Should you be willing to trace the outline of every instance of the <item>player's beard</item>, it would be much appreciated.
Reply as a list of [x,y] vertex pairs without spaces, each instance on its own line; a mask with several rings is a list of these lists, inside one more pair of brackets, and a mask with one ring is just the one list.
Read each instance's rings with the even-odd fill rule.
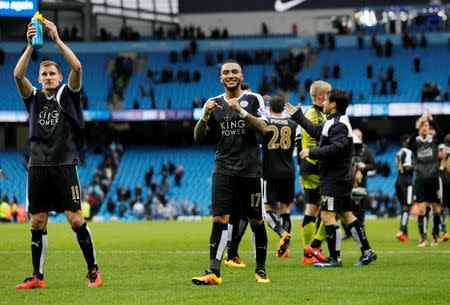
[[238,81],[237,79],[235,85],[231,86],[228,86],[225,81],[225,84],[224,84],[227,91],[231,92],[235,92],[239,90],[241,86],[241,82],[238,78]]

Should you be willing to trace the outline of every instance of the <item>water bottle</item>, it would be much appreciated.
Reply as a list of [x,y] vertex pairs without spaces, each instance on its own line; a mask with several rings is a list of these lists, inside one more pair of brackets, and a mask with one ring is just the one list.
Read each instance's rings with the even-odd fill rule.
[[35,27],[36,31],[35,35],[32,38],[31,44],[33,48],[41,48],[43,45],[43,37],[42,24],[40,20],[36,19],[35,19],[31,21],[32,26]]

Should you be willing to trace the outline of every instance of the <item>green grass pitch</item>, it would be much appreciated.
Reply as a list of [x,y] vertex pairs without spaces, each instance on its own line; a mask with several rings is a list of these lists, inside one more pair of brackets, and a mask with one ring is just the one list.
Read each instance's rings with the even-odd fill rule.
[[17,291],[14,286],[31,273],[30,240],[29,225],[0,224],[0,294],[0,304],[16,305],[23,304],[143,304],[265,304],[269,305],[286,304],[409,304],[450,304],[450,242],[442,243],[435,247],[417,248],[418,235],[416,221],[410,221],[411,241],[405,244],[399,242],[394,238],[398,228],[398,219],[367,220],[367,232],[372,245],[378,255],[378,260],[372,265],[362,268],[353,267],[360,254],[355,242],[351,240],[342,242],[343,268],[329,269],[320,269],[300,265],[301,254],[300,222],[295,221],[294,225],[290,259],[281,259],[274,257],[277,241],[275,234],[268,230],[269,244],[267,271],[272,283],[265,285],[255,283],[253,254],[248,230],[242,242],[240,252],[242,259],[249,265],[244,269],[222,268],[223,285],[211,287],[194,286],[191,282],[191,277],[201,275],[208,265],[208,244],[211,225],[209,221],[196,222],[90,223],[93,231],[99,266],[103,274],[104,286],[100,288],[88,288],[85,277],[86,267],[74,234],[68,224],[48,224],[49,245],[46,263],[47,289]]

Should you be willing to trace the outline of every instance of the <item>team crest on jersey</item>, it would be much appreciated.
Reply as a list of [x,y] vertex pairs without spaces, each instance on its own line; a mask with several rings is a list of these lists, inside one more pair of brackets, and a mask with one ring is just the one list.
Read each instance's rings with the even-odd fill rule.
[[243,100],[241,101],[240,102],[240,106],[244,108],[248,106],[248,101],[244,100]]

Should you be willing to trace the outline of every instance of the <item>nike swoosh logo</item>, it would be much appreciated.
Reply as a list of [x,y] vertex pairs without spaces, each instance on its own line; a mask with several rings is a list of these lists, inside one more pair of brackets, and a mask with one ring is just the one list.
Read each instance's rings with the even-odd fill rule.
[[288,10],[295,6],[296,6],[306,1],[307,0],[293,0],[286,2],[282,2],[282,0],[276,0],[274,6],[275,10],[278,12],[283,12]]

